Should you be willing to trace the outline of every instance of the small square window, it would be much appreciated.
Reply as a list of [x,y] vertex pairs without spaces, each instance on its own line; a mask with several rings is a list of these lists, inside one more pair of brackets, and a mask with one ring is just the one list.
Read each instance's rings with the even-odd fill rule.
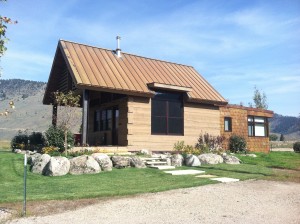
[[231,117],[225,117],[224,120],[224,131],[227,132],[231,132],[232,130],[232,121]]

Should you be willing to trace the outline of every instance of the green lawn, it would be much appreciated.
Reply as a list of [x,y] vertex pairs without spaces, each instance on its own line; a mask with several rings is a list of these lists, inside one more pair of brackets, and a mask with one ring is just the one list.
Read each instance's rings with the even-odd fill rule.
[[[172,189],[192,187],[215,183],[218,183],[209,179],[197,178],[193,176],[174,176],[166,174],[162,171],[153,169],[143,169],[128,168],[120,170],[114,168],[112,172],[102,172],[98,174],[72,176],[74,175],[68,175],[60,177],[48,177],[35,174],[28,172],[27,187],[27,200],[71,199],[118,196],[142,193],[163,191]],[[208,165],[193,169],[205,170],[207,174],[237,178],[242,180],[251,179],[269,179],[276,178],[276,173],[267,166],[272,166],[286,168],[299,168],[300,154],[292,153],[273,152],[269,154],[258,154],[258,158],[242,157],[244,164],[238,165],[229,165],[225,164],[213,165]],[[9,202],[21,201],[23,196],[23,155],[6,152],[0,152],[0,203]],[[189,167],[182,167],[179,169],[192,169]],[[284,162],[279,162],[282,158]]]

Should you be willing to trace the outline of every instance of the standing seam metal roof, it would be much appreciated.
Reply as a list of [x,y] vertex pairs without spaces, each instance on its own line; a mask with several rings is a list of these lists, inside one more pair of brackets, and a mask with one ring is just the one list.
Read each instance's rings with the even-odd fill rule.
[[75,85],[82,88],[89,87],[111,90],[120,90],[133,95],[136,93],[148,95],[153,94],[152,90],[147,87],[148,83],[157,83],[182,87],[191,87],[192,91],[188,93],[189,101],[194,101],[219,104],[227,104],[226,100],[191,66],[184,65],[143,57],[121,52],[122,57],[117,57],[114,51],[63,40],[59,40],[58,50],[61,50],[63,56],[72,73]]

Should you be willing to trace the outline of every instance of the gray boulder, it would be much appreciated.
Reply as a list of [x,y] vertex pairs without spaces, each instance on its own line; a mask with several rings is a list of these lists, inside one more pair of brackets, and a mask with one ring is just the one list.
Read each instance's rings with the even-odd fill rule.
[[232,155],[223,154],[222,156],[224,161],[224,163],[229,164],[240,164],[240,160],[236,157]]
[[182,155],[180,154],[175,154],[171,156],[171,165],[176,167],[181,166],[182,166],[184,159]]
[[136,157],[131,157],[130,164],[131,167],[140,168],[146,168],[146,166],[144,162],[141,158],[134,156]]
[[56,157],[51,157],[49,162],[45,168],[43,174],[47,176],[61,176],[65,175],[69,172],[70,168],[70,162],[66,157],[62,157],[58,156]]
[[28,155],[27,162],[28,164],[32,166],[36,160],[40,158],[42,155],[43,154],[38,153],[34,153],[36,154]]
[[112,171],[112,165],[113,167],[112,161],[111,161],[109,156],[105,154],[101,153],[93,153],[91,156],[97,161],[100,166],[102,171]]
[[31,168],[31,171],[34,173],[39,174],[43,174],[45,169],[45,168],[49,162],[51,157],[47,154],[44,154],[34,160],[33,164]]
[[102,170],[101,169],[97,161],[91,156],[86,155],[82,155],[82,156],[72,158],[71,160],[70,158],[70,168],[69,173],[72,174],[76,175],[85,174],[89,174],[98,173]]
[[112,156],[111,159],[114,167],[120,169],[128,167],[130,167],[130,163],[131,159],[130,157],[120,156]]
[[201,166],[201,163],[197,156],[190,154],[188,154],[185,159],[185,165],[188,166],[194,167],[195,166]]
[[208,153],[206,154],[202,154],[198,156],[199,160],[200,160],[201,164],[216,164],[223,163],[223,159],[222,156],[216,154]]

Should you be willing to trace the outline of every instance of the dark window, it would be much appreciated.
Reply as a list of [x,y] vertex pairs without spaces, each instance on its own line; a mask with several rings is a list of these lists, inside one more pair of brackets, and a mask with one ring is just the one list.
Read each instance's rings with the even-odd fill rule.
[[248,134],[249,136],[264,137],[268,137],[268,119],[264,117],[248,116]]
[[165,93],[157,92],[155,96],[152,100],[151,119],[151,133],[154,134],[177,135],[183,135],[183,109],[182,94],[172,93]]
[[111,130],[112,128],[112,111],[111,109],[108,109],[104,110],[97,110],[95,111],[94,122],[94,131],[102,131]]
[[231,132],[232,130],[232,121],[231,117],[225,117],[224,120],[224,131],[227,132]]

